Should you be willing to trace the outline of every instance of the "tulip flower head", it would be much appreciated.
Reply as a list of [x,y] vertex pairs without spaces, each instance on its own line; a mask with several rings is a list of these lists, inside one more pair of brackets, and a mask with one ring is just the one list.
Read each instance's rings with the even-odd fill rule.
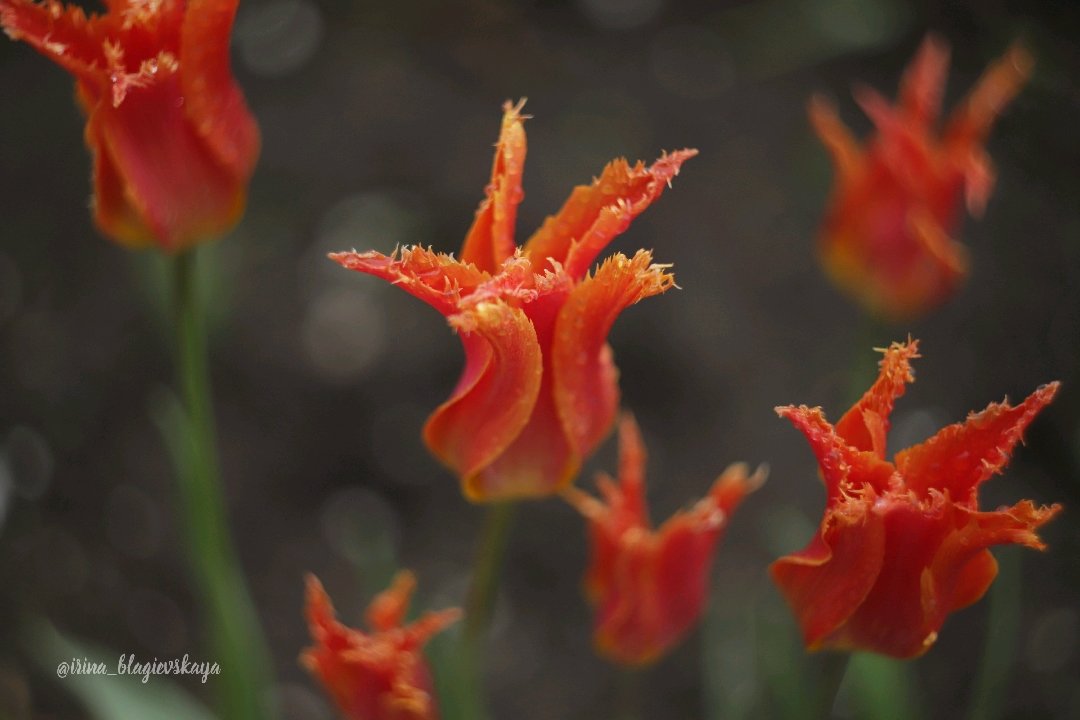
[[521,248],[515,245],[514,228],[526,149],[521,105],[506,104],[487,197],[482,201],[458,259],[420,247],[404,248],[390,256],[375,252],[341,252],[329,256],[346,268],[381,277],[435,307],[458,333],[465,350],[465,367],[453,395],[429,416],[423,438],[433,453],[460,477],[466,497],[477,502],[547,496],[566,486],[612,426],[618,406],[617,372],[606,337],[617,316],[629,305],[672,288],[675,280],[664,265],[653,264],[651,252],[640,250],[631,258],[617,253],[589,272],[601,250],[662,193],[694,150],[684,150],[660,157],[651,167],[613,160],[591,185],[577,187],[557,215],[548,218]]
[[636,666],[654,661],[675,645],[700,618],[707,595],[713,554],[732,513],[745,496],[763,484],[767,472],[762,468],[749,476],[745,464],[731,465],[717,480],[707,496],[687,511],[679,512],[654,531],[649,521],[644,486],[645,453],[636,423],[628,414],[620,424],[620,455],[618,483],[602,473],[598,479],[602,501],[570,487],[563,496],[585,516],[590,526],[591,560],[585,583],[587,597],[596,609],[595,642],[599,652],[617,663]]
[[460,618],[460,610],[452,609],[428,613],[410,625],[402,625],[416,581],[411,572],[398,573],[390,588],[376,597],[367,610],[367,623],[371,629],[371,634],[349,628],[338,622],[330,600],[319,581],[313,575],[307,579],[307,615],[315,646],[305,651],[301,659],[306,668],[319,678],[347,720],[438,720],[438,710],[433,695],[431,674],[420,650],[427,640]]
[[897,453],[891,462],[884,457],[892,405],[913,379],[909,361],[917,356],[917,343],[912,341],[887,348],[876,383],[834,426],[827,422],[820,408],[787,406],[776,409],[807,437],[820,465],[828,500],[818,533],[804,550],[774,561],[770,573],[796,615],[808,649],[865,650],[904,659],[921,655],[933,645],[948,614],[978,601],[988,589],[998,569],[988,547],[1000,544],[1018,544],[1041,550],[1045,548],[1035,531],[1060,511],[1060,505],[1038,507],[1028,500],[987,513],[978,509],[978,486],[1005,467],[1025,428],[1054,397],[1059,383],[1043,385],[1018,405],[993,404],[959,424],[950,425],[922,443]]
[[11,38],[26,42],[75,77],[77,101],[87,117],[85,140],[93,156],[93,214],[98,227],[109,237],[134,248],[155,245],[166,252],[177,252],[229,230],[242,215],[249,180],[259,152],[259,132],[230,71],[229,40],[238,0],[106,0],[106,13],[87,16],[81,8],[50,0],[0,0],[0,24]]
[[1017,44],[989,68],[940,130],[936,128],[949,61],[948,48],[932,35],[926,39],[902,80],[899,100],[895,108],[872,89],[858,88],[856,99],[877,128],[863,148],[837,117],[835,109],[821,97],[812,98],[809,109],[811,124],[832,157],[837,177],[820,236],[819,252],[825,268],[836,284],[866,307],[870,313],[893,321],[920,315],[950,297],[967,271],[967,250],[954,239],[962,219],[962,201],[973,215],[981,216],[995,181],[992,164],[983,147],[994,121],[1027,80],[1033,64],[1029,55]]

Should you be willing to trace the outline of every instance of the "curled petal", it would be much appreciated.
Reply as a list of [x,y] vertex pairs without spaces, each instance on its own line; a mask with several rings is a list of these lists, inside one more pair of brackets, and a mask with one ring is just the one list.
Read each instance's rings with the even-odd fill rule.
[[994,512],[967,511],[939,497],[929,504],[892,500],[875,508],[875,512],[884,514],[887,531],[886,556],[879,579],[858,610],[830,642],[830,647],[857,647],[899,658],[909,658],[923,654],[933,645],[948,614],[979,600],[988,588],[996,573],[996,563],[985,549],[993,545],[1018,543],[1037,548],[1043,547],[1033,530],[1049,520],[1060,510],[1060,506],[1037,508],[1029,501],[1023,501],[1012,508]]
[[[89,120],[88,140],[101,139],[101,146],[92,148],[95,153],[108,153],[111,164],[125,180],[125,195],[130,206],[136,208],[162,249],[173,252],[183,250],[195,242],[220,234],[232,226],[242,213],[246,196],[246,184],[237,180],[205,152],[203,142],[186,119],[185,110],[172,100],[179,95],[178,80],[174,76],[126,93],[121,104],[99,103]],[[115,224],[113,218],[99,214],[97,220],[107,234]],[[111,206],[107,201],[96,207],[100,211]]]
[[986,548],[1000,544],[1018,544],[1043,551],[1046,547],[1035,531],[1062,511],[1060,505],[1037,507],[1029,500],[1023,500],[1012,507],[990,512],[981,512],[954,507],[955,524],[957,528],[941,546],[928,570],[934,583],[927,588],[933,592],[922,601],[928,612],[948,613],[971,605],[983,596],[996,575],[998,565]]
[[494,272],[516,251],[514,233],[517,208],[523,198],[522,177],[526,153],[526,137],[523,124],[525,118],[520,112],[524,104],[524,99],[515,106],[508,102],[503,107],[504,113],[500,135],[496,148],[490,183],[486,189],[486,197],[479,207],[473,224],[467,235],[461,251],[462,261],[471,263],[488,272]]
[[154,234],[146,225],[140,212],[131,202],[123,179],[110,154],[104,151],[104,139],[101,133],[100,124],[92,120],[87,124],[86,133],[87,146],[97,149],[93,153],[93,177],[94,193],[91,206],[96,221],[106,234],[123,244],[135,248],[149,247],[153,242]]
[[590,185],[577,186],[558,213],[546,219],[541,227],[525,244],[524,250],[532,262],[535,271],[540,272],[553,260],[563,265],[570,276],[576,279],[584,276],[597,256],[614,237],[626,230],[631,221],[657,199],[678,173],[682,163],[697,154],[696,150],[687,149],[664,155],[647,169],[641,161],[632,167],[625,159],[615,160],[607,165],[599,178]]
[[764,483],[768,475],[768,466],[764,465],[757,468],[751,475],[748,471],[748,466],[744,463],[735,463],[728,467],[715,482],[708,496],[726,517],[731,515],[746,496],[760,488]]
[[869,494],[846,499],[832,511],[827,510],[821,528],[808,547],[800,552],[780,558],[770,566],[770,574],[794,612],[801,628],[806,646],[810,649],[819,649],[824,641],[854,614],[875,584],[885,562],[885,525],[880,515],[868,512],[876,496]]
[[537,400],[542,376],[542,356],[535,329],[523,311],[501,301],[482,303],[449,319],[460,334],[466,355],[464,372],[452,396],[431,415],[424,429],[424,437],[432,452],[457,473],[463,480],[465,493],[472,500],[486,499],[491,490],[478,482],[478,475],[504,451],[528,423]]
[[349,269],[382,278],[429,304],[445,316],[457,313],[462,296],[491,278],[471,265],[457,261],[453,257],[420,247],[402,248],[389,257],[374,251],[359,253],[354,251],[329,254],[330,259]]
[[416,586],[416,579],[412,572],[406,571],[400,571],[393,580],[390,588],[381,592],[372,602],[367,609],[365,616],[368,626],[375,630],[384,631],[401,625],[405,618],[411,598]]
[[[920,294],[922,298],[936,298],[945,296],[952,291],[967,272],[969,264],[967,248],[949,236],[939,222],[924,210],[913,210],[908,216],[909,229],[912,236],[930,259],[939,272],[923,288]],[[913,306],[920,301],[920,296],[904,297],[901,303],[906,306]]]
[[787,419],[806,437],[818,461],[827,491],[827,507],[842,499],[845,493],[870,487],[879,492],[886,492],[894,473],[894,467],[871,452],[861,451],[846,442],[826,420],[820,408],[810,408],[806,406],[784,406],[775,409],[778,415]]
[[899,105],[910,121],[928,129],[938,119],[949,65],[949,48],[941,39],[933,35],[928,35],[913,60],[908,67],[901,82],[899,97]]
[[630,260],[619,253],[605,261],[592,277],[587,278],[572,290],[558,316],[551,348],[555,404],[572,449],[580,457],[587,456],[603,438],[614,420],[618,402],[617,373],[606,338],[617,316],[626,308],[642,299],[664,292],[674,286],[674,277],[666,272],[666,266],[652,264],[651,253],[641,250]]
[[1034,68],[1034,60],[1029,52],[1017,42],[999,59],[987,69],[967,97],[953,112],[944,133],[947,146],[954,150],[979,146],[984,143],[997,117],[1019,92],[1030,76]]
[[104,45],[108,37],[105,25],[101,18],[88,18],[85,12],[77,6],[67,6],[54,0],[37,3],[30,0],[0,0],[0,24],[11,39],[24,41],[82,81],[103,86],[107,81],[107,63],[104,53]]
[[837,115],[835,107],[822,96],[814,95],[808,106],[808,115],[813,129],[829,153],[842,183],[850,181],[856,177],[862,165],[862,153],[859,143]]
[[971,414],[966,421],[945,427],[927,441],[897,453],[894,464],[904,477],[907,487],[922,495],[934,490],[946,493],[957,502],[973,502],[978,486],[1005,466],[1014,447],[1021,440],[1023,432],[1041,410],[1053,400],[1060,383],[1054,382],[1041,387],[1015,408],[1007,403],[992,404],[981,412]]
[[239,0],[188,0],[181,28],[180,49],[180,83],[185,111],[197,134],[206,144],[217,160],[240,184],[245,186],[253,171],[261,147],[258,127],[232,74],[229,53],[231,33]]
[[860,450],[874,453],[880,458],[885,458],[885,436],[889,428],[889,419],[895,400],[904,394],[906,384],[915,380],[909,362],[918,357],[918,341],[910,340],[906,343],[893,343],[889,348],[882,351],[884,356],[879,363],[879,374],[877,380],[853,407],[836,423],[836,433],[849,444]]
[[432,680],[421,652],[423,644],[434,634],[460,618],[460,610],[452,609],[428,613],[412,625],[401,625],[414,582],[410,573],[400,573],[390,589],[379,596],[368,609],[368,616],[376,622],[370,634],[347,627],[337,620],[330,599],[317,579],[309,575],[307,582],[307,616],[315,645],[304,652],[301,661],[317,677],[348,720],[437,720],[438,712],[432,696]]
[[617,489],[609,485],[605,495],[609,505],[615,511],[626,516],[630,522],[643,527],[650,527],[645,495],[645,466],[647,457],[639,427],[631,414],[627,413],[622,418],[619,428],[619,485]]
[[652,662],[674,645],[700,617],[707,596],[709,571],[716,547],[730,514],[745,494],[756,489],[764,479],[763,469],[748,478],[745,465],[733,465],[721,475],[708,495],[688,511],[675,514],[654,532],[648,527],[644,502],[643,449],[635,422],[626,414],[620,426],[620,476],[618,484],[605,475],[598,480],[604,501],[596,500],[573,488],[563,494],[590,520],[591,558],[585,584],[589,600],[597,606],[595,640],[599,652],[612,660],[631,666]]

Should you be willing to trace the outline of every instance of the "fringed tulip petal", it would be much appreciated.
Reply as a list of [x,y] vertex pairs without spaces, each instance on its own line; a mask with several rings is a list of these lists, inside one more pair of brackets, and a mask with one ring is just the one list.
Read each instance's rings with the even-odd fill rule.
[[461,261],[470,263],[487,272],[496,272],[503,263],[515,254],[516,247],[514,235],[517,207],[523,199],[522,178],[527,147],[523,124],[525,117],[520,114],[525,101],[521,101],[515,106],[508,102],[504,106],[504,115],[499,140],[497,144],[490,182],[486,190],[486,196],[477,211],[476,218],[465,239],[461,253]]
[[481,498],[488,489],[477,479],[482,470],[496,459],[517,437],[529,421],[536,403],[542,376],[542,355],[535,330],[523,311],[501,302],[484,302],[470,310],[451,317],[451,323],[460,334],[466,355],[465,370],[453,395],[432,414],[424,429],[424,437],[432,452],[462,477],[464,491],[469,498]]
[[666,155],[649,169],[616,160],[591,187],[577,188],[558,218],[550,218],[524,249],[516,247],[512,238],[526,147],[521,104],[506,105],[490,183],[459,260],[421,248],[405,248],[390,255],[350,252],[331,254],[331,258],[348,268],[386,279],[438,309],[460,333],[466,354],[465,369],[451,397],[429,417],[424,436],[431,450],[459,476],[468,499],[485,502],[543,497],[564,490],[613,423],[618,400],[617,373],[605,338],[618,314],[629,305],[674,286],[672,277],[643,250],[630,260],[619,254],[601,265],[591,277],[587,271],[599,250],[657,197],[695,150]]
[[94,219],[103,233],[134,248],[152,244],[167,252],[178,252],[226,232],[237,222],[246,204],[247,185],[259,153],[259,132],[229,69],[229,42],[236,0],[162,0],[154,2],[108,2],[106,14],[87,16],[83,10],[50,0],[38,5],[26,0],[0,0],[0,23],[12,38],[26,42],[75,76],[78,101],[88,119],[84,137],[94,158]]
[[748,477],[745,465],[733,465],[719,478],[708,495],[688,511],[677,513],[656,531],[649,526],[644,495],[644,450],[637,427],[630,415],[625,415],[620,426],[620,470],[618,483],[603,475],[598,478],[602,499],[595,499],[572,487],[563,496],[586,517],[589,527],[591,560],[585,579],[586,595],[596,609],[594,638],[598,652],[615,662],[637,666],[654,661],[676,644],[700,617],[708,589],[708,576],[714,551],[730,515],[742,498],[764,482],[764,468]]
[[896,343],[883,351],[884,356],[879,363],[879,377],[872,386],[861,398],[836,424],[836,433],[849,444],[863,451],[873,452],[880,458],[885,458],[885,437],[889,428],[889,420],[895,400],[902,396],[908,383],[913,382],[914,378],[909,361],[918,357],[918,342],[909,340],[906,344]]
[[897,453],[895,460],[897,470],[904,476],[907,486],[917,493],[925,495],[932,489],[948,493],[953,500],[963,503],[973,498],[980,484],[1004,468],[1014,447],[1021,440],[1023,432],[1043,408],[1051,402],[1059,387],[1059,383],[1051,383],[1036,390],[1022,403],[1014,407],[1006,403],[992,404],[980,413],[972,413],[965,422],[948,426],[923,443]]
[[[1056,393],[1057,383],[1042,387],[1019,406],[993,405],[964,423],[947,427],[928,441],[898,453],[893,463],[878,457],[878,448],[884,448],[888,413],[911,376],[908,360],[917,356],[914,341],[893,345],[881,364],[880,376],[872,389],[844,416],[858,432],[850,437],[876,451],[867,453],[847,444],[816,409],[788,407],[777,410],[807,435],[829,490],[820,530],[804,551],[778,559],[771,568],[773,578],[793,609],[809,649],[867,650],[903,659],[920,655],[933,645],[948,614],[982,598],[996,573],[996,563],[986,548],[996,544],[1018,544],[1043,549],[1035,530],[1059,512],[1060,506],[1038,508],[1028,500],[993,512],[978,512],[977,486],[1004,466],[1021,433]],[[856,418],[870,418],[864,434]]]
[[25,42],[81,81],[94,84],[104,84],[103,69],[107,64],[104,52],[104,45],[108,36],[99,18],[88,18],[84,10],[76,6],[67,6],[53,0],[37,3],[30,0],[3,0],[0,4],[0,24],[11,39]]
[[523,246],[537,273],[543,271],[552,260],[564,266],[567,273],[576,280],[582,278],[601,251],[618,235],[625,231],[631,221],[658,198],[678,173],[683,162],[696,155],[698,151],[687,149],[664,155],[647,169],[641,161],[632,167],[624,158],[613,161],[605,167],[600,177],[590,185],[577,187],[557,214],[546,219],[540,228]]
[[884,492],[888,487],[894,473],[892,465],[878,458],[874,453],[862,451],[846,442],[826,419],[820,408],[786,406],[775,409],[779,416],[786,418],[806,437],[818,461],[827,492],[827,503],[849,491],[852,485],[852,476],[857,477],[859,481],[880,492]]
[[606,338],[615,320],[623,310],[645,298],[662,293],[674,286],[674,279],[665,266],[653,264],[651,254],[640,250],[631,260],[619,253],[605,261],[592,277],[587,278],[573,290],[559,314],[551,350],[555,382],[554,391],[558,412],[573,449],[580,456],[588,455],[603,438],[614,419],[618,404],[617,373]]
[[361,253],[355,251],[332,253],[328,257],[348,269],[382,278],[432,306],[446,317],[458,312],[460,300],[464,294],[470,293],[490,277],[471,265],[460,263],[450,256],[419,247],[401,249],[389,256],[374,251]]
[[337,621],[333,607],[320,582],[311,575],[307,581],[307,617],[315,645],[303,653],[302,662],[321,682],[347,720],[437,720],[439,715],[433,692],[432,679],[421,650],[428,639],[459,619],[461,614],[457,608],[428,613],[411,625],[401,624],[416,580],[405,571],[396,578],[392,587],[377,597],[367,612],[374,631],[370,634],[349,628]]

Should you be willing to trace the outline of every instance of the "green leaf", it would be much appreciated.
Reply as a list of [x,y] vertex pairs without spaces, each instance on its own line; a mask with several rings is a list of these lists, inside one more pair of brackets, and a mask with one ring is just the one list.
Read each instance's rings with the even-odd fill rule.
[[115,674],[122,653],[109,650],[66,637],[45,621],[35,621],[27,633],[26,642],[36,664],[66,690],[78,698],[96,720],[116,720],[120,718],[137,718],[141,720],[218,720],[215,716],[202,704],[169,678],[157,674],[144,683],[140,675],[93,675],[70,672],[63,678],[58,677],[58,668],[61,663],[71,663],[75,660],[103,664]]

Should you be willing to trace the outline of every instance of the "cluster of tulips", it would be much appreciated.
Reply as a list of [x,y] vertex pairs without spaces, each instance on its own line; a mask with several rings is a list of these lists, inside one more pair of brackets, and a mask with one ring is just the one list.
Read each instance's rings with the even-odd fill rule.
[[[460,481],[463,495],[500,513],[510,504],[557,496],[581,512],[591,552],[583,587],[595,613],[595,647],[614,663],[637,666],[657,661],[695,626],[707,602],[712,556],[734,510],[766,480],[766,469],[731,464],[698,501],[654,528],[645,501],[645,450],[633,415],[620,408],[619,376],[607,335],[623,309],[675,286],[672,270],[647,250],[604,256],[608,244],[666,191],[696,149],[665,153],[650,165],[613,160],[520,245],[514,234],[526,154],[524,103],[506,103],[486,194],[457,256],[416,245],[391,253],[344,251],[329,256],[342,267],[389,281],[439,311],[464,345],[464,369],[449,398],[432,412],[421,432],[429,449]],[[240,218],[260,147],[259,130],[230,71],[229,44],[237,0],[109,0],[100,16],[51,0],[0,0],[0,23],[10,37],[27,43],[73,75],[93,163],[93,218],[103,234],[132,248],[155,248],[175,259],[179,365],[185,423],[179,472],[198,584],[211,622],[226,630],[223,683],[242,672],[226,662],[262,642],[231,552],[217,475],[209,385],[192,259],[197,245],[226,233]],[[1008,543],[1043,549],[1036,531],[1062,509],[1025,500],[993,511],[979,510],[979,487],[1006,465],[1023,432],[1060,389],[1057,382],[1044,385],[1018,404],[995,403],[888,459],[886,449],[892,407],[911,381],[919,343],[909,338],[884,349],[877,380],[839,420],[830,423],[822,409],[793,404],[775,410],[807,438],[819,465],[827,497],[819,528],[803,550],[775,560],[769,571],[797,620],[808,650],[868,651],[896,658],[915,658],[931,649],[948,615],[981,599],[998,571],[989,547]],[[873,315],[902,323],[947,301],[966,272],[965,248],[953,237],[963,211],[982,212],[995,178],[983,146],[994,120],[1022,87],[1033,63],[1019,45],[995,62],[943,125],[938,118],[949,56],[944,42],[930,36],[906,71],[895,106],[866,88],[856,98],[876,128],[864,144],[854,138],[826,100],[813,98],[809,120],[833,159],[837,178],[820,235],[820,255],[830,277]],[[348,719],[436,718],[440,707],[422,651],[425,641],[463,616],[449,608],[405,622],[416,579],[404,570],[369,606],[366,631],[340,624],[321,582],[309,576],[306,612],[314,643],[301,657]],[[574,485],[580,468],[617,425],[619,448],[618,475],[598,477],[599,498]],[[272,717],[274,710],[253,694],[221,709],[227,719]],[[480,601],[463,613],[482,634],[484,605]]]

